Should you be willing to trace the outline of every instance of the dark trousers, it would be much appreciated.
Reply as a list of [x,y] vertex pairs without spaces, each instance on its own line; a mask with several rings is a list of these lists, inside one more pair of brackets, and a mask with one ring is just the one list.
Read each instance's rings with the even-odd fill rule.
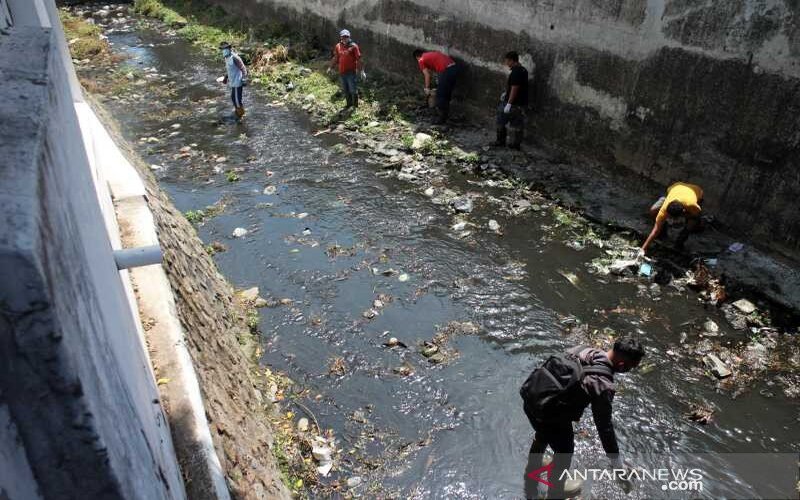
[[235,108],[243,107],[243,85],[238,87],[231,87],[231,99],[233,104]]
[[549,445],[554,454],[552,465],[552,469],[549,474],[542,473],[539,477],[551,483],[553,487],[548,487],[547,499],[564,499],[564,480],[560,479],[564,471],[570,467],[574,450],[574,434],[571,422],[548,424],[538,422],[528,415],[535,432],[534,439],[530,449],[525,472],[525,492],[527,500],[538,498],[537,493],[539,482],[527,476],[533,471],[542,468],[544,453]]
[[438,75],[438,78],[436,92],[436,105],[439,110],[446,113],[449,111],[449,106],[457,80],[460,69],[458,64],[454,64]]

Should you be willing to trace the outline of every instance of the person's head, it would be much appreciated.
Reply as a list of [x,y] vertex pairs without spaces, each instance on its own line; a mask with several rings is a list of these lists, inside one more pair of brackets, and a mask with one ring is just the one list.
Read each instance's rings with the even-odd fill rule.
[[677,219],[685,215],[685,208],[683,204],[678,201],[671,201],[667,207],[666,211],[669,218],[673,220]]
[[621,373],[625,373],[638,366],[645,354],[644,349],[639,341],[629,337],[617,339],[614,344],[609,357],[614,371]]
[[413,51],[413,55],[416,60],[419,60],[422,56],[424,53],[425,52],[421,49],[416,49]]
[[221,50],[224,57],[227,57],[231,55],[232,48],[230,43],[228,42],[221,42],[219,48]]
[[510,51],[505,54],[504,59],[505,64],[510,68],[518,64],[519,64],[519,54],[515,51]]
[[349,42],[351,37],[351,33],[346,29],[344,29],[340,31],[339,36],[340,42],[344,43],[348,43]]

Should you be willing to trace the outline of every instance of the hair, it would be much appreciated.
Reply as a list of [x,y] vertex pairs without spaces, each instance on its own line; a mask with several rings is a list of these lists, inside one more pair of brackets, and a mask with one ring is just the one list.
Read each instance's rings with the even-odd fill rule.
[[671,201],[667,207],[667,212],[669,216],[675,217],[679,217],[685,214],[685,207],[678,201]]
[[630,362],[637,364],[641,361],[645,354],[644,348],[638,340],[629,337],[617,339],[614,343],[613,348],[613,352],[620,354],[625,359]]
[[515,62],[519,62],[519,54],[515,51],[510,51],[505,54],[505,59],[510,60]]
[[420,49],[416,49],[413,51],[413,55],[415,59],[420,57],[424,54],[424,50]]
[[220,43],[219,48],[220,49],[231,48],[231,44],[229,42],[225,41],[224,41]]

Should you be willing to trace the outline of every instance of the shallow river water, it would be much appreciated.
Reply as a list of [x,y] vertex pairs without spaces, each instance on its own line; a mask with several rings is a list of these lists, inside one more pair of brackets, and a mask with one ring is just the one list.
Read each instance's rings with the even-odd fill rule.
[[[128,64],[168,75],[160,84],[171,89],[141,108],[113,100],[108,103],[125,134],[149,163],[160,166],[155,175],[181,211],[197,210],[224,199],[226,210],[197,227],[203,242],[222,241],[229,249],[214,256],[223,274],[238,288],[259,287],[263,297],[292,299],[292,305],[260,309],[265,363],[286,373],[310,393],[302,399],[324,427],[334,429],[340,450],[332,477],[363,477],[362,489],[376,483],[398,498],[522,498],[522,473],[533,433],[522,411],[518,388],[529,372],[546,356],[582,341],[581,333],[568,334],[565,326],[576,319],[593,330],[609,329],[638,336],[646,345],[648,369],[621,376],[615,407],[615,422],[623,453],[701,452],[706,453],[789,451],[797,448],[798,406],[777,392],[775,397],[765,397],[762,383],[734,398],[698,370],[701,360],[681,347],[681,334],[697,335],[690,324],[715,319],[724,335],[739,338],[715,309],[702,305],[693,293],[666,290],[655,301],[633,283],[619,283],[589,274],[585,266],[601,249],[572,250],[547,228],[554,223],[545,210],[512,217],[499,213],[482,197],[468,218],[479,226],[465,239],[452,230],[453,215],[408,183],[375,175],[379,170],[364,156],[335,153],[330,138],[318,137],[303,113],[272,104],[269,97],[248,86],[245,97],[248,114],[241,124],[231,121],[227,92],[214,79],[223,73],[222,61],[208,58],[180,39],[148,30],[110,33],[114,49],[129,55]],[[417,348],[451,321],[470,321],[479,327],[477,333],[456,333],[447,344],[455,355],[444,364],[430,364]],[[576,462],[586,466],[606,465],[588,410],[577,437]],[[718,459],[699,457],[700,464],[709,470],[706,496],[726,496],[726,485],[744,480]],[[703,427],[684,418],[688,403],[704,403],[717,409],[712,423]],[[594,485],[597,498],[648,498],[646,486],[626,496],[616,484]],[[194,150],[226,158],[221,162],[175,159],[181,147],[194,143]],[[503,190],[466,184],[480,179],[452,175],[454,185],[501,197]],[[380,293],[392,297],[374,319],[363,317]],[[504,231],[503,237],[485,229],[488,219],[497,219]],[[329,373],[334,358],[344,358],[343,375]],[[409,349],[383,346],[391,336],[400,339]],[[225,171],[240,168],[238,182],[228,182]],[[158,120],[152,115],[175,110],[176,119]],[[244,238],[230,237],[236,227],[249,229]],[[139,142],[140,137],[161,136],[160,143]],[[409,376],[395,373],[402,365],[411,368]],[[576,286],[559,273],[575,273]],[[275,186],[275,194],[264,194],[265,186]]]

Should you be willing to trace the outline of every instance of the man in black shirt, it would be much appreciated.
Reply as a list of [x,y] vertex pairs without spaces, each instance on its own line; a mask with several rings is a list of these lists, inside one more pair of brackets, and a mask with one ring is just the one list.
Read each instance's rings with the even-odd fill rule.
[[525,121],[525,109],[528,104],[528,71],[520,64],[518,52],[510,51],[505,56],[504,63],[510,68],[506,92],[502,94],[501,99],[497,112],[497,138],[493,145],[502,147],[506,145],[507,136],[510,131],[510,147],[516,149],[520,148],[524,131]]

